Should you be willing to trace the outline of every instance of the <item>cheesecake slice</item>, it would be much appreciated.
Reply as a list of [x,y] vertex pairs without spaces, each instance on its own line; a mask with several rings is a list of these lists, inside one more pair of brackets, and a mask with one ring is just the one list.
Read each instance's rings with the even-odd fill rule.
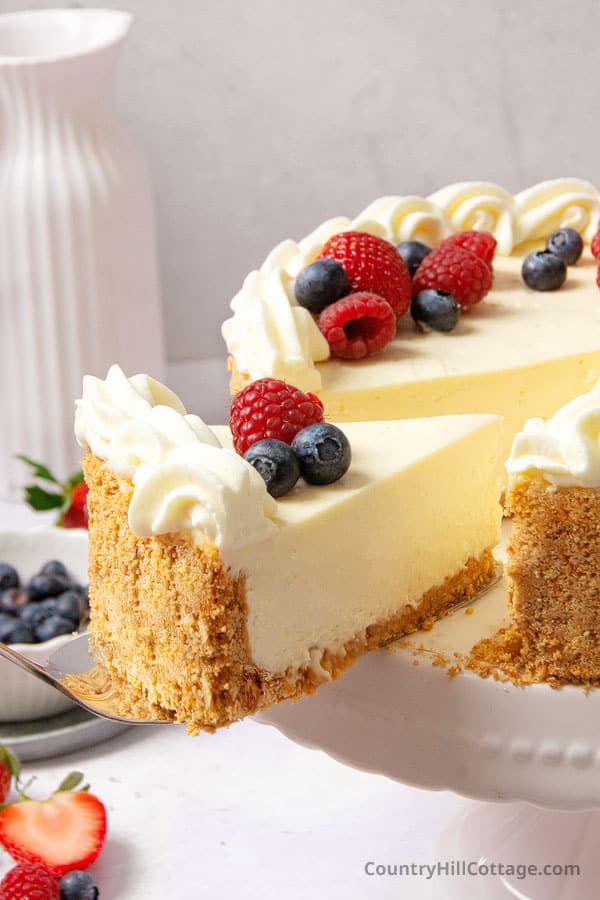
[[352,448],[352,467],[337,484],[316,487],[299,482],[289,495],[274,502],[255,469],[231,450],[228,428],[207,429],[198,417],[187,415],[178,398],[144,375],[128,379],[114,366],[105,382],[86,377],[76,419],[77,436],[85,449],[84,472],[89,487],[91,632],[96,660],[107,668],[132,709],[150,707],[156,717],[186,723],[192,732],[215,729],[286,698],[297,698],[338,675],[366,651],[431,620],[462,599],[469,598],[492,579],[495,569],[492,551],[499,537],[501,514],[499,499],[501,419],[487,414],[398,421],[350,423],[343,426]]

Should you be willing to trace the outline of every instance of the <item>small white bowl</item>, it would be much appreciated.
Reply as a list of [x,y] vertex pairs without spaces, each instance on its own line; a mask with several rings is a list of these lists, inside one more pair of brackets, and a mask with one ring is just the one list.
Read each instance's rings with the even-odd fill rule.
[[[87,584],[88,536],[85,529],[65,529],[53,527],[43,527],[27,530],[0,530],[0,562],[7,562],[15,566],[24,584],[50,559],[59,559],[64,563],[73,578],[83,584]],[[0,722],[12,722],[38,719],[58,714],[72,707],[72,703],[59,692],[46,686],[43,682],[4,659],[0,659]],[[10,647],[37,662],[44,662],[52,652],[72,640],[72,635],[61,635],[47,642],[36,644],[15,644]]]

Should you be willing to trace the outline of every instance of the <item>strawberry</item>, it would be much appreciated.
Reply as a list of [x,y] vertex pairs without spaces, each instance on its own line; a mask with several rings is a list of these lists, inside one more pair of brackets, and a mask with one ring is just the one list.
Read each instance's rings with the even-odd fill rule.
[[442,246],[458,246],[471,252],[485,261],[492,268],[497,242],[491,233],[483,231],[481,232],[472,230],[457,233],[450,236],[440,243],[436,249]]
[[60,891],[58,883],[46,870],[43,866],[27,863],[21,863],[9,871],[0,882],[0,900],[60,900]]
[[334,235],[324,246],[318,258],[332,258],[341,263],[349,280],[352,292],[369,292],[384,298],[389,304],[397,317],[402,316],[409,307],[411,300],[411,279],[407,266],[393,244],[383,239],[364,232],[349,231]]
[[32,469],[31,473],[34,478],[53,485],[54,489],[50,491],[36,483],[25,486],[25,501],[36,511],[58,510],[56,524],[61,527],[70,528],[88,528],[87,486],[83,480],[83,475],[81,471],[77,472],[62,483],[44,464],[35,461],[20,454],[19,459]]
[[13,778],[17,779],[20,773],[20,763],[17,757],[7,748],[0,745],[0,804],[4,803],[9,791],[11,784]]
[[76,869],[84,869],[96,860],[103,847],[106,833],[106,810],[100,800],[85,790],[74,790],[82,780],[81,773],[72,773],[63,782],[57,791],[48,800],[38,801],[30,800],[21,792],[22,801],[3,807],[0,811],[0,843],[16,861],[40,864],[56,878]]
[[427,256],[420,265],[413,281],[413,296],[429,288],[444,291],[452,295],[463,310],[481,301],[492,287],[492,276],[490,268],[485,261],[471,252],[460,247],[442,243]]
[[85,482],[80,482],[71,490],[70,499],[70,505],[62,513],[59,524],[66,528],[88,528],[88,511],[87,502],[88,488]]
[[600,260],[600,228],[596,233],[592,239],[590,247],[592,255],[595,259]]

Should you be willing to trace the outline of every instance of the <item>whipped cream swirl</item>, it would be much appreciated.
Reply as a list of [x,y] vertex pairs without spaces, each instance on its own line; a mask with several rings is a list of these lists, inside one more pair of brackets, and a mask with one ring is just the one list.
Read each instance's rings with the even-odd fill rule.
[[592,390],[569,402],[547,421],[538,418],[530,419],[525,425],[523,431],[516,435],[510,456],[506,464],[507,471],[513,478],[540,475],[548,482],[561,486],[600,487],[600,381]]
[[101,458],[118,477],[131,479],[134,489],[129,508],[129,525],[134,534],[146,536],[189,530],[198,542],[208,541],[217,545],[226,564],[236,568],[236,553],[248,544],[265,538],[277,530],[272,518],[276,515],[277,505],[266,489],[264,481],[252,466],[232,451],[222,447],[212,430],[197,416],[188,414],[179,398],[163,385],[146,375],[127,377],[117,365],[111,367],[105,380],[89,376],[84,377],[82,398],[76,402],[75,431],[79,444]]
[[223,337],[239,371],[255,379],[268,376],[288,381],[305,390],[319,391],[322,384],[318,364],[329,358],[329,348],[311,315],[296,303],[293,283],[302,270],[317,258],[328,239],[338,233],[350,230],[366,231],[396,244],[402,241],[419,240],[431,246],[449,234],[468,229],[491,231],[498,243],[497,253],[509,256],[514,248],[527,241],[545,238],[559,226],[576,227],[589,242],[597,228],[600,215],[600,192],[589,182],[569,177],[541,183],[514,196],[491,182],[463,182],[450,185],[424,198],[413,196],[385,196],[374,201],[355,218],[337,217],[325,222],[299,242],[287,238],[275,247],[258,270],[250,273],[231,304],[233,314],[222,326]]

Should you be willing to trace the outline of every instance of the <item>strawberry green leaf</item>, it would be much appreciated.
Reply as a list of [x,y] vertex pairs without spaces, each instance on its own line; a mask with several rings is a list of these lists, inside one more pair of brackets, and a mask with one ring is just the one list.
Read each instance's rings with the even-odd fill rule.
[[82,470],[75,473],[67,480],[66,485],[70,488],[74,488],[79,484],[83,482],[84,478]]
[[81,772],[73,771],[63,779],[55,793],[72,791],[80,785],[84,778],[83,774]]
[[50,493],[35,485],[30,485],[25,488],[25,497],[26,501],[34,510],[41,511],[59,508],[63,505],[63,496],[60,494]]
[[40,463],[35,461],[24,455],[16,455],[16,458],[23,462],[32,469],[32,474],[36,477],[56,484],[60,484],[57,479],[47,467]]
[[20,772],[20,762],[17,756],[8,748],[0,744],[0,762],[4,760],[8,767],[9,772],[14,778],[18,779]]

